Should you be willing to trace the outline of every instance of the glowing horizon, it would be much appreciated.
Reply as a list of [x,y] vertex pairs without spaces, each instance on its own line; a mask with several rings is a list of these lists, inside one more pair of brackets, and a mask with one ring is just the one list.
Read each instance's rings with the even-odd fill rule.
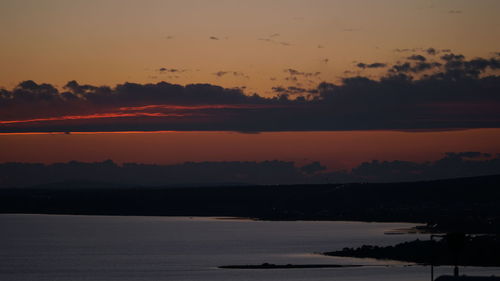
[[430,132],[365,131],[326,132],[265,132],[257,134],[248,134],[233,132],[182,131],[178,132],[96,132],[47,133],[0,134],[0,146],[10,148],[0,155],[0,162],[34,162],[49,163],[75,161],[95,162],[111,159],[118,163],[130,162],[156,164],[175,164],[184,162],[223,161],[256,161],[273,160],[292,161],[303,164],[313,161],[319,161],[330,169],[344,169],[351,168],[364,161],[379,160],[402,160],[422,162],[438,159],[448,152],[478,151],[495,155],[500,153],[500,129],[473,129],[465,130]]

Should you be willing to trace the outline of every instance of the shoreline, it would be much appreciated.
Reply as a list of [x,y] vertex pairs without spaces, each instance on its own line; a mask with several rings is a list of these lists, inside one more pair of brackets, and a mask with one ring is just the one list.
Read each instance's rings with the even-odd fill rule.
[[281,265],[283,264],[274,264],[264,263],[260,265],[228,265],[218,266],[218,268],[223,269],[303,269],[326,268],[343,268],[362,267],[366,265],[350,265],[328,264],[287,264]]
[[24,213],[19,212],[13,213],[0,213],[0,216],[7,215],[32,216],[70,216],[93,217],[122,217],[167,218],[184,218],[193,219],[197,218],[204,219],[210,219],[224,221],[229,221],[233,220],[242,221],[265,222],[332,222],[355,223],[364,223],[371,224],[369,223],[390,224],[404,224],[415,225],[417,226],[406,228],[396,228],[384,232],[384,235],[394,235],[417,234],[425,234],[432,233],[418,230],[420,226],[425,227],[425,223],[419,223],[408,221],[379,221],[357,220],[353,220],[317,219],[266,219],[250,217],[224,216],[215,216],[209,215],[205,216],[201,215],[157,215],[113,214],[97,214],[75,213]]

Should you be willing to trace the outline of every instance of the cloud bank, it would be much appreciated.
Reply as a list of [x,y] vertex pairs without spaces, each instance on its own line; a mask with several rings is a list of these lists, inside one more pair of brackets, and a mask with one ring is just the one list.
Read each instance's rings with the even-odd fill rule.
[[[358,68],[386,68],[386,73],[376,80],[362,75],[345,78],[338,84],[326,82],[319,83],[316,88],[286,87],[275,87],[276,97],[264,97],[258,94],[246,95],[242,89],[221,87],[209,84],[192,84],[184,86],[163,82],[151,84],[124,83],[114,87],[89,85],[83,85],[71,80],[60,90],[50,84],[39,84],[33,81],[23,81],[12,90],[0,89],[0,132],[133,131],[178,130],[218,130],[252,132],[269,131],[367,130],[441,130],[471,128],[500,128],[500,78],[497,74],[500,67],[500,58],[497,54],[489,58],[468,58],[459,54],[438,52],[434,49],[421,50],[430,57],[419,54],[408,55],[407,60],[390,65],[379,63],[358,63]],[[284,71],[291,77],[317,77],[321,72],[303,72],[289,68]]]
[[6,163],[0,164],[0,187],[18,187],[69,181],[117,183],[131,185],[172,185],[176,184],[191,185],[250,184],[280,184],[374,182],[389,182],[414,181],[500,174],[500,155],[495,156],[479,152],[468,152],[448,153],[441,159],[432,162],[384,161],[375,160],[363,163],[349,171],[326,171],[327,167],[318,162],[313,162],[299,167],[293,162],[279,161],[247,162],[189,162],[173,165],[159,165],[128,163],[119,165],[110,160],[102,162],[90,163],[78,162],[58,163],[49,165],[29,163]]

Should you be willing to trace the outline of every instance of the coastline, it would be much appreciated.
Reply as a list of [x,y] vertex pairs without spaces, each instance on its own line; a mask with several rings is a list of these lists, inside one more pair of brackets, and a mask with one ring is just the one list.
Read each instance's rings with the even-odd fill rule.
[[454,265],[484,267],[500,267],[500,235],[467,235],[455,233],[457,234],[448,234],[437,240],[415,240],[401,243],[391,246],[364,245],[356,248],[344,248],[340,250],[322,253],[328,256],[360,258],[374,258],[380,260],[391,260],[414,263],[424,265]]

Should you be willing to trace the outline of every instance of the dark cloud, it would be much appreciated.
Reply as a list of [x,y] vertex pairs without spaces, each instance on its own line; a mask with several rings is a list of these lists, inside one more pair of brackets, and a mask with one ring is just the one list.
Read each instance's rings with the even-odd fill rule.
[[451,51],[451,49],[436,49],[431,47],[431,48],[424,49],[423,51],[429,55],[433,56],[442,53],[450,53]]
[[428,54],[433,56],[437,54],[437,50],[436,49],[431,47],[431,48],[426,49],[425,52]]
[[441,57],[442,60],[447,61],[460,61],[465,59],[464,55],[460,55],[462,54],[457,55],[452,53],[448,54],[446,54],[442,56]]
[[[401,62],[388,68],[387,73],[378,79],[362,76],[343,78],[340,83],[321,82],[317,87],[303,86],[298,84],[319,76],[320,72],[305,72],[290,68],[284,71],[288,74],[286,79],[297,84],[289,87],[275,87],[276,96],[267,98],[257,95],[245,95],[241,89],[230,89],[208,84],[177,85],[164,82],[153,84],[124,83],[113,87],[81,84],[71,80],[60,90],[49,84],[39,84],[33,81],[24,81],[11,90],[0,89],[0,132],[40,132],[166,130],[211,130],[252,131],[359,130],[383,129],[392,130],[446,130],[456,128],[500,128],[500,76],[496,75],[500,66],[500,57],[466,59],[464,55],[449,53],[441,56],[438,61],[413,61]],[[245,75],[238,72],[226,71],[223,75]]]
[[292,76],[296,76],[313,77],[318,76],[322,73],[320,72],[302,72],[294,69],[289,68],[284,70],[284,72],[285,72]]
[[413,55],[412,55],[407,58],[408,60],[412,60],[416,61],[425,62],[426,60],[426,58],[424,56],[415,54]]
[[477,176],[500,174],[500,157],[492,157],[489,153],[472,152],[461,152],[457,153],[447,153],[445,157],[433,162],[418,163],[405,161],[373,161],[363,163],[351,171],[351,176],[360,179],[362,178],[368,181],[374,181],[383,182],[429,180],[443,178],[453,178]]
[[413,71],[416,73],[417,73],[435,68],[441,67],[442,65],[441,63],[437,62],[425,63],[427,62],[419,62],[413,67]]
[[448,13],[451,14],[462,14],[462,11],[460,10],[449,10]]
[[213,73],[213,74],[219,77],[222,77],[226,75],[232,75],[238,77],[250,78],[249,76],[242,72],[234,71],[220,71]]
[[361,163],[349,171],[328,171],[327,167],[318,162],[312,162],[301,167],[292,162],[281,161],[243,162],[236,161],[230,162],[189,162],[171,165],[158,165],[131,163],[119,165],[110,160],[102,162],[88,163],[72,161],[65,163],[57,163],[49,165],[29,163],[0,163],[0,174],[10,176],[1,178],[0,187],[13,187],[28,186],[60,182],[77,181],[115,183],[131,185],[171,185],[180,184],[187,185],[256,184],[289,184],[322,183],[369,182],[392,182],[415,181],[478,176],[500,174],[500,155],[495,157],[487,153],[475,152],[448,153],[442,158],[436,161],[418,162],[403,161],[399,160],[391,161],[375,160]]
[[391,71],[399,73],[405,73],[410,72],[412,68],[410,63],[408,62],[404,62],[406,63],[397,64],[392,67]]
[[258,38],[257,40],[261,41],[270,42],[274,42],[272,39],[268,38]]
[[214,40],[221,40],[219,38],[214,36],[210,36],[209,39]]
[[265,38],[259,38],[256,40],[262,41],[279,45],[286,46],[291,46],[292,44],[288,42],[284,41],[276,41],[275,39],[281,36],[279,35],[281,34],[275,33],[273,35],[272,33],[269,37]]
[[455,76],[455,78],[459,78],[456,76],[471,77],[477,78],[487,70],[495,70],[500,69],[500,59],[494,57],[486,59],[484,58],[475,58],[470,60],[466,60],[464,56],[460,54],[449,53],[442,56],[441,59],[447,63],[443,64],[447,75]]
[[389,71],[393,73],[412,73],[417,74],[424,71],[430,70],[441,67],[443,63],[435,62],[426,62],[427,58],[422,55],[414,54],[407,58],[411,62],[406,62],[400,63],[393,65]]
[[300,168],[301,171],[307,174],[314,174],[321,171],[324,171],[328,168],[325,166],[321,165],[321,163],[316,161],[306,165]]
[[319,90],[315,89],[307,89],[299,87],[292,86],[286,87],[279,86],[277,87],[273,87],[272,90],[277,93],[291,95],[310,94],[317,94]]
[[219,71],[213,74],[217,76],[220,77],[221,77],[229,73],[226,71]]
[[401,53],[408,52],[415,52],[419,49],[413,48],[406,48],[402,49],[398,48],[393,51]]
[[436,67],[440,67],[442,65],[439,63],[435,62],[431,63],[419,62],[411,66],[409,63],[405,63],[401,65],[395,65],[394,68],[397,72],[406,72],[419,73]]
[[378,62],[373,63],[369,64],[363,63],[358,63],[356,66],[359,68],[365,69],[368,68],[383,68],[387,66],[387,64]]
[[188,70],[184,69],[168,68],[162,67],[157,70],[157,71],[161,73],[180,73],[185,72]]
[[441,50],[431,47],[428,48],[406,48],[402,49],[398,48],[394,50],[395,52],[404,53],[410,52],[413,53],[419,52],[424,53],[428,55],[434,56],[441,53],[447,53],[452,51],[449,49],[441,49]]
[[[0,122],[5,122],[6,120],[31,119],[73,115],[112,113],[120,112],[119,107],[129,107],[167,104],[174,105],[226,104],[246,103],[264,103],[266,99],[256,96],[247,96],[238,90],[224,88],[207,84],[195,84],[183,86],[162,82],[155,84],[141,84],[131,83],[119,84],[114,88],[103,86],[82,85],[74,81],[70,81],[62,88],[66,91],[61,92],[51,85],[47,84],[38,84],[32,81],[24,81],[11,91],[0,90]],[[4,130],[4,126],[0,123],[0,129]]]

